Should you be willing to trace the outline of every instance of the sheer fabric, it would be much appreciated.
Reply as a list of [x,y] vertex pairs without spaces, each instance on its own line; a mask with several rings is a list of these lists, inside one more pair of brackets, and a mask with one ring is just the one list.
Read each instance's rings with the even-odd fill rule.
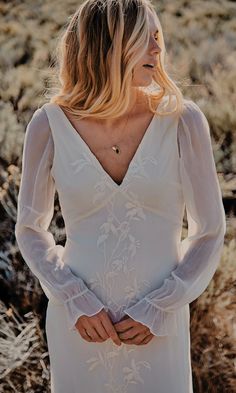
[[43,289],[53,295],[57,299],[65,305],[70,328],[74,328],[75,323],[80,316],[84,314],[91,316],[99,312],[103,307],[103,305],[93,292],[88,289],[83,280],[73,274],[68,266],[63,263],[62,256],[64,249],[62,245],[55,244],[55,240],[52,234],[48,229],[53,216],[54,210],[55,183],[50,171],[53,158],[53,142],[46,114],[44,110],[39,108],[34,114],[26,129],[22,160],[22,174],[18,198],[17,220],[15,228],[15,234],[22,256],[29,267],[43,285]]
[[180,161],[180,174],[186,207],[188,226],[188,236],[181,243],[181,260],[176,269],[171,272],[170,276],[166,278],[161,286],[147,295],[137,303],[124,311],[132,318],[139,321],[148,326],[155,335],[167,335],[176,325],[175,310],[196,299],[206,289],[216,270],[221,256],[226,228],[225,216],[219,184],[216,171],[211,143],[209,126],[206,117],[197,105],[191,101],[187,105],[185,112],[180,118],[178,128],[178,134]]
[[[179,264],[163,282],[161,286],[150,292],[136,303],[124,310],[126,314],[148,326],[155,336],[165,336],[176,332],[176,310],[194,300],[205,290],[216,270],[220,260],[226,228],[225,217],[221,193],[216,172],[210,137],[209,126],[205,116],[198,106],[191,101],[186,100],[184,113],[180,116],[178,126],[178,142],[180,158],[180,171],[182,188],[186,207],[188,223],[188,236],[181,243],[181,260]],[[26,129],[22,161],[22,175],[18,199],[17,221],[15,228],[16,239],[23,257],[31,270],[38,278],[46,291],[50,292],[65,308],[70,329],[75,329],[75,323],[81,315],[93,315],[100,311],[104,306],[102,302],[80,277],[72,273],[68,265],[64,264],[62,256],[64,248],[60,245],[56,245],[52,233],[48,230],[54,211],[55,182],[51,172],[54,154],[54,144],[47,117],[44,108],[38,108],[34,113]]]

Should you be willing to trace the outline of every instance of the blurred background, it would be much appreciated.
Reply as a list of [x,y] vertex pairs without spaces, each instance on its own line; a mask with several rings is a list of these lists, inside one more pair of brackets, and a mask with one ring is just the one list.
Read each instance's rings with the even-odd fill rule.
[[[0,1],[0,392],[37,393],[49,393],[49,361],[44,326],[47,301],[36,278],[31,273],[21,257],[14,235],[14,226],[16,221],[17,201],[21,171],[22,150],[26,126],[35,110],[46,101],[45,95],[48,85],[56,47],[60,32],[70,15],[74,13],[81,1],[69,0],[21,0],[22,1]],[[236,285],[236,153],[236,2],[225,0],[198,0],[194,1],[174,0],[152,1],[162,24],[167,51],[166,66],[170,75],[178,84],[184,95],[196,102],[205,114],[210,125],[212,144],[216,166],[221,187],[227,222],[227,230],[222,258],[213,279],[204,293],[190,305],[191,313],[191,325],[193,380],[195,393],[236,393]],[[54,233],[56,242],[65,245],[64,223],[56,193],[55,198],[55,213],[49,229]],[[183,237],[187,232],[186,219],[183,226]]]

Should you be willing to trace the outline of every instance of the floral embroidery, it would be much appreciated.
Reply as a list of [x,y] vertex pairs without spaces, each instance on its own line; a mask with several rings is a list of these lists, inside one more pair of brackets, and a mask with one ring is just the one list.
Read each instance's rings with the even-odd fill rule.
[[[97,241],[97,246],[103,254],[104,262],[104,268],[102,274],[97,272],[87,283],[90,289],[100,288],[103,295],[102,301],[108,311],[109,310],[116,320],[120,320],[123,315],[123,310],[138,301],[140,295],[145,287],[149,288],[149,282],[146,280],[138,280],[133,262],[132,261],[141,245],[141,240],[136,238],[132,232],[132,226],[136,220],[146,220],[146,215],[135,193],[129,192],[129,200],[124,205],[126,210],[122,219],[115,214],[115,194],[111,197],[106,206],[108,212],[106,221],[100,226]],[[96,355],[87,360],[87,363],[91,372],[99,367],[105,367],[108,379],[104,386],[108,393],[127,393],[129,384],[145,383],[141,371],[142,369],[151,369],[150,364],[145,360],[136,361],[132,355],[137,351],[137,347],[129,348],[130,346],[123,344],[119,347],[107,340],[103,345],[102,351],[98,351]],[[121,304],[114,299],[114,287],[117,280],[124,283],[123,303]],[[117,368],[120,363],[121,355],[126,361],[125,365],[117,375]],[[120,376],[116,380],[116,375]]]
[[105,175],[103,176],[101,176],[101,177],[97,183],[96,183],[94,187],[95,191],[94,196],[92,201],[95,206],[98,202],[103,201],[103,200],[107,193],[107,180]]
[[[131,193],[132,202],[129,201],[124,204],[126,208],[126,212],[123,222],[115,215],[114,202],[115,204],[115,195],[108,201],[106,206],[108,211],[107,220],[99,227],[100,233],[97,240],[97,245],[103,254],[104,264],[104,269],[102,274],[96,272],[94,277],[90,279],[87,283],[91,290],[99,287],[102,289],[106,288],[106,298],[102,299],[103,303],[111,307],[111,312],[115,312],[115,317],[121,317],[123,310],[131,304],[139,300],[138,296],[144,288],[149,286],[149,281],[143,280],[138,282],[133,265],[132,263],[130,267],[130,262],[135,256],[140,245],[140,239],[136,239],[131,232],[132,220],[146,220],[146,215],[138,201],[137,196]],[[125,287],[125,295],[123,296],[124,304],[117,303],[114,299],[114,287],[118,276],[121,281],[128,284]]]
[[[98,228],[97,247],[102,254],[103,263],[102,272],[94,272],[94,275],[87,282],[88,287],[92,290],[96,289],[106,309],[116,321],[120,320],[124,315],[124,310],[138,301],[141,295],[150,285],[149,281],[145,280],[140,280],[137,276],[135,265],[132,261],[135,257],[142,244],[141,239],[137,238],[132,229],[136,222],[142,220],[146,220],[146,215],[137,195],[128,188],[132,170],[132,177],[141,177],[148,178],[148,174],[145,169],[146,162],[151,162],[156,166],[157,160],[151,156],[143,158],[140,154],[135,156],[135,160],[132,161],[128,171],[125,176],[126,184],[119,188],[114,189],[114,185],[112,180],[105,172],[102,174],[100,170],[89,156],[84,153],[83,157],[73,162],[72,165],[76,173],[84,169],[86,165],[94,165],[95,169],[100,173],[97,181],[94,185],[94,191],[92,202],[95,205],[99,202],[106,199],[107,218]],[[105,368],[107,375],[107,381],[104,385],[107,393],[127,393],[129,384],[136,384],[140,383],[144,384],[143,373],[144,369],[151,369],[150,363],[145,360],[136,360],[135,355],[138,350],[136,345],[132,346],[123,344],[120,347],[114,344],[110,339],[103,343],[100,351],[86,361],[89,371],[93,372],[101,367]],[[124,213],[121,217],[117,215],[116,202],[116,194],[121,192],[124,196]],[[122,283],[124,288],[122,296],[122,300],[118,299],[115,293],[116,283]],[[121,356],[125,364],[119,372],[117,372],[120,362]],[[107,200],[108,191],[112,191]]]
[[77,173],[81,171],[87,165],[93,165],[92,160],[87,157],[89,156],[85,153],[83,151],[81,154],[83,157],[76,160],[70,163],[70,164],[73,168],[74,169],[74,173]]
[[140,370],[141,365],[150,369],[151,368],[150,363],[149,363],[146,361],[141,361],[135,362],[135,361],[132,357],[131,362],[131,368],[127,367],[125,367],[124,366],[123,371],[126,375],[124,378],[125,381],[128,381],[128,383],[133,383],[142,382],[144,385],[144,381],[141,377],[139,372]]
[[131,174],[135,177],[143,177],[147,179],[149,178],[149,174],[146,172],[145,167],[145,166],[147,162],[151,162],[153,165],[157,165],[158,163],[158,159],[150,155],[145,157],[142,157],[140,154],[139,158],[137,155],[136,160],[137,161],[133,161],[133,165],[132,167],[133,173]]
[[[104,384],[106,389],[107,393],[127,393],[129,384],[136,384],[140,383],[144,384],[144,380],[142,376],[141,369],[143,373],[145,368],[150,370],[151,368],[150,363],[144,360],[136,361],[132,353],[138,350],[133,347],[122,344],[120,347],[115,345],[109,340],[108,340],[103,344],[106,348],[104,352],[97,351],[97,356],[93,356],[85,362],[89,365],[89,371],[92,371],[97,368],[102,367],[106,369],[108,377],[108,382]],[[116,380],[114,371],[116,371],[118,366],[117,359],[121,356],[127,361],[126,366],[122,368],[121,373],[123,373],[123,383],[121,383]]]

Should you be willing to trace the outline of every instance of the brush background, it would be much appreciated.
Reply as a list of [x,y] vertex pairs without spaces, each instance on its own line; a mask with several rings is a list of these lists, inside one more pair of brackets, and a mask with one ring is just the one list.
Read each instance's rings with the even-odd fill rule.
[[[15,240],[14,232],[21,168],[22,148],[26,126],[34,111],[46,101],[44,95],[49,84],[50,66],[53,62],[58,36],[68,17],[74,13],[80,1],[70,0],[24,0],[20,1],[0,1],[0,269],[0,392],[9,393],[15,392],[24,393],[49,393],[49,361],[44,326],[47,301],[36,278],[31,273],[22,258]],[[175,0],[153,1],[164,31],[167,53],[166,64],[168,72],[181,88],[184,95],[194,100],[204,112],[210,125],[214,156],[222,192],[227,221],[227,229],[224,248],[219,266],[208,288],[198,299],[191,303],[191,327],[193,379],[195,393],[236,393],[236,331],[235,327],[236,303],[236,240],[236,205],[235,201],[236,187],[236,109],[236,2],[227,0],[193,1]],[[55,198],[55,213],[50,228],[54,235],[56,242],[64,245],[65,240],[64,223],[56,193]],[[183,237],[187,232],[186,216],[183,227]]]

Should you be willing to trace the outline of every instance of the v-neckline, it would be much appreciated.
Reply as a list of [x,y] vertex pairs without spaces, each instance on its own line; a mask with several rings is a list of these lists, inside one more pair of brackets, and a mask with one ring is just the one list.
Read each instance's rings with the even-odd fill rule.
[[[111,184],[111,185],[117,189],[121,189],[125,184],[129,176],[132,166],[136,163],[137,158],[144,146],[147,138],[151,131],[154,127],[155,120],[159,118],[154,114],[151,119],[146,129],[140,142],[137,147],[133,156],[129,163],[128,167],[122,180],[119,184],[112,178],[102,165],[96,156],[92,151],[89,146],[84,140],[76,129],[72,124],[64,112],[58,104],[52,103],[58,109],[62,116],[64,120],[65,124],[67,124],[69,129],[73,131],[73,133],[78,139],[83,146],[86,151],[88,155],[93,161],[95,165],[104,177],[105,175],[107,179]],[[162,104],[162,100],[157,104],[156,110]]]

